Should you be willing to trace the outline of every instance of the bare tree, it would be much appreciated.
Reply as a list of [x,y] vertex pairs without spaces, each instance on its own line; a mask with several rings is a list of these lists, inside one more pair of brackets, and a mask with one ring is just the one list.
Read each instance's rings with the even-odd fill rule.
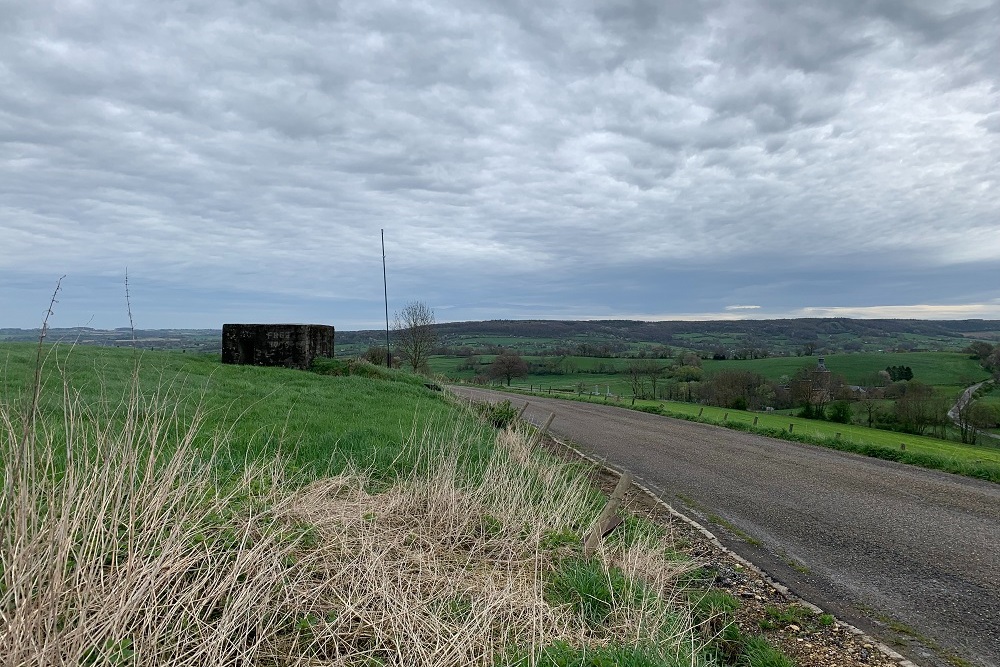
[[931,428],[939,427],[947,418],[948,407],[941,397],[935,395],[934,388],[916,380],[906,382],[905,393],[895,403],[895,414],[903,429],[909,432],[921,435]]
[[628,382],[634,397],[642,399],[646,397],[645,394],[644,371],[640,362],[633,361],[627,366]]
[[757,407],[758,389],[769,386],[766,379],[760,374],[745,370],[724,370],[717,373],[704,384],[708,400],[711,404],[723,407],[744,410]]
[[435,321],[434,311],[425,303],[420,301],[409,302],[401,311],[396,312],[394,317],[395,343],[399,354],[415,372],[425,372],[428,368],[428,360],[432,349],[436,343],[437,337],[434,327]]
[[518,377],[518,378],[527,376],[529,368],[527,362],[516,352],[504,349],[496,357],[488,369],[488,373],[491,378],[498,379],[505,379],[508,386],[513,378]]
[[969,396],[967,400],[960,400],[956,417],[957,424],[960,428],[961,442],[976,445],[979,433],[995,426],[1000,418],[1000,412],[994,407],[975,400],[974,396]]
[[859,401],[859,405],[866,418],[868,427],[872,428],[877,418],[880,417],[881,410],[880,403],[875,397],[870,395],[864,397]]
[[630,365],[629,372],[635,372],[649,379],[651,387],[651,397],[655,400],[657,397],[657,384],[659,380],[667,374],[668,369],[666,365],[655,360],[650,359],[648,360],[639,360]]
[[976,422],[974,418],[973,409],[975,402],[972,396],[967,396],[963,395],[959,400],[956,416],[956,420],[960,430],[961,442],[969,444],[976,444],[978,434],[978,430]]

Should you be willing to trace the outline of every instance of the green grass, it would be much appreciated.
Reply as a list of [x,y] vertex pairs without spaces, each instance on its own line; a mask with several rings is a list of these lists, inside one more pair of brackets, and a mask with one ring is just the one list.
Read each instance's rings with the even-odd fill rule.
[[[26,410],[35,373],[35,345],[0,344],[0,413],[5,429],[0,468],[13,483],[3,485],[1,535],[13,536],[12,526],[32,526],[40,507],[45,521],[25,540],[0,540],[0,579],[12,562],[17,573],[32,567],[32,578],[17,583],[28,593],[53,585],[40,599],[111,614],[117,624],[76,633],[83,645],[52,644],[79,664],[151,664],[138,658],[154,649],[175,658],[177,632],[216,656],[244,650],[240,642],[266,629],[266,640],[294,652],[299,663],[336,639],[374,660],[415,644],[448,653],[447,642],[492,604],[500,621],[484,621],[464,645],[484,640],[483,655],[506,645],[514,623],[529,629],[532,641],[520,643],[529,664],[648,667],[713,664],[702,641],[691,630],[683,595],[660,597],[692,565],[672,551],[662,528],[632,516],[604,546],[612,557],[580,558],[579,531],[597,514],[601,500],[577,469],[531,453],[523,430],[497,433],[412,375],[345,361],[325,361],[314,372],[222,365],[215,356],[91,347],[48,346],[37,413]],[[579,620],[581,647],[552,644],[552,650],[536,653],[535,632],[549,617],[524,622],[528,610],[544,610],[538,591],[560,616],[568,609]],[[22,437],[17,421],[25,414],[38,414],[38,438]],[[22,592],[8,598],[0,587],[0,606],[30,616],[35,604],[16,606]],[[506,584],[515,573],[545,578],[522,588]],[[455,585],[463,564],[472,572],[464,592]],[[372,637],[395,633],[382,649],[370,649]],[[437,586],[432,604],[410,593]],[[547,643],[566,635],[554,619]],[[358,629],[357,620],[367,618],[378,633]],[[18,641],[13,646],[30,655],[33,642]],[[73,456],[52,462],[64,443]],[[89,578],[56,576],[50,573],[85,572]],[[189,589],[209,591],[190,604]],[[208,657],[194,664],[229,664]],[[107,582],[120,584],[121,591],[104,591]],[[107,600],[132,602],[127,611]],[[353,587],[355,596],[348,605],[344,592]],[[556,552],[535,552],[543,542]],[[489,603],[468,596],[482,591]],[[52,618],[69,616],[53,607]],[[363,486],[374,477],[377,490]]]
[[[603,358],[572,356],[564,357],[548,357],[529,355],[524,355],[524,359],[530,363],[542,363],[556,359],[563,359],[573,372],[562,374],[530,374],[524,378],[518,378],[513,382],[519,386],[538,385],[566,391],[577,391],[576,385],[581,382],[586,386],[585,391],[593,391],[595,384],[600,386],[600,391],[604,393],[610,383],[612,393],[620,394],[628,391],[628,386],[624,373],[628,365],[632,360],[619,358]],[[494,357],[493,355],[477,355],[479,365],[476,370],[458,369],[466,360],[460,357],[444,356],[434,356],[430,358],[429,365],[433,374],[456,380],[470,380],[478,374],[485,374]],[[661,360],[664,366],[669,365],[670,360]]]
[[[336,474],[349,465],[373,469],[375,477],[390,478],[411,468],[414,463],[412,448],[402,447],[415,435],[419,440],[429,428],[449,435],[463,419],[467,426],[474,421],[455,410],[442,394],[425,389],[419,379],[404,373],[379,369],[372,377],[350,376],[333,377],[295,370],[221,364],[217,356],[173,352],[145,351],[137,359],[142,392],[171,394],[181,416],[189,418],[200,410],[203,414],[201,433],[207,444],[213,433],[229,432],[221,458],[237,469],[248,459],[282,456],[290,469],[309,478]],[[62,375],[87,404],[118,403],[128,392],[134,366],[132,350],[115,348],[55,346],[46,349],[45,385],[41,400],[42,418],[61,419],[63,407]],[[10,403],[21,401],[33,377],[36,345],[3,342],[0,346],[0,400]],[[482,446],[490,440],[484,432]]]
[[1000,448],[965,445],[937,438],[892,432],[851,424],[844,424],[765,413],[759,413],[677,402],[660,401],[662,414],[689,419],[696,419],[746,430],[752,429],[756,417],[758,431],[786,431],[792,425],[791,433],[821,441],[838,440],[837,436],[846,445],[868,445],[898,450],[902,442],[910,453],[939,456],[969,463],[981,461],[1000,465]]
[[566,604],[591,627],[601,626],[616,606],[624,599],[627,604],[642,605],[644,598],[652,597],[640,583],[625,576],[621,570],[615,567],[607,567],[597,560],[574,557],[562,560],[557,570],[550,575],[545,592],[546,600],[553,604]]
[[[914,379],[933,386],[942,395],[955,399],[963,387],[987,378],[989,374],[965,354],[953,352],[916,352],[912,353],[871,353],[837,354],[824,357],[826,365],[832,372],[844,375],[849,384],[863,384],[868,377],[892,365],[910,366],[914,373]],[[582,383],[584,393],[598,392],[626,396],[633,394],[624,371],[633,360],[621,358],[602,358],[570,356],[566,358],[573,372],[562,374],[530,374],[511,383],[519,388],[540,387],[544,393],[578,393]],[[753,360],[702,361],[706,376],[724,370],[746,370],[758,373],[770,380],[777,381],[784,376],[791,377],[802,367],[814,368],[818,357],[777,357]],[[459,357],[435,356],[430,359],[430,368],[434,374],[456,380],[470,380],[479,373],[485,373],[493,357],[489,355],[478,355],[480,364],[477,370],[457,370],[465,360]],[[526,355],[525,359],[534,364],[555,358]],[[657,360],[666,367],[672,360]],[[666,386],[668,379],[663,377],[661,386]]]
[[801,627],[806,627],[816,617],[817,622],[821,621],[818,615],[811,610],[801,605],[791,604],[790,605],[778,606],[769,605],[765,609],[765,619],[760,622],[761,629],[781,629],[793,624],[797,625]]
[[[843,375],[849,384],[861,384],[867,376],[882,370],[889,366],[908,366],[913,370],[914,379],[934,386],[967,386],[988,377],[988,373],[966,354],[949,352],[914,352],[910,353],[866,353],[829,355],[824,357],[826,367],[834,373]],[[819,356],[809,357],[780,357],[752,360],[703,361],[703,369],[709,374],[723,370],[745,370],[758,373],[770,380],[777,380],[784,376],[792,377],[802,367],[815,368]]]
[[655,644],[626,645],[622,644],[614,644],[589,648],[576,648],[564,642],[557,642],[552,645],[540,648],[532,655],[523,655],[505,660],[501,664],[505,667],[702,667],[709,667],[709,663],[692,656],[671,654]]
[[744,654],[739,664],[748,667],[796,667],[796,663],[776,649],[762,636],[748,638],[745,643]]
[[695,619],[699,622],[706,622],[717,616],[730,614],[736,611],[741,605],[741,601],[731,594],[722,590],[713,589],[706,591],[694,591],[688,594],[688,598],[693,610]]

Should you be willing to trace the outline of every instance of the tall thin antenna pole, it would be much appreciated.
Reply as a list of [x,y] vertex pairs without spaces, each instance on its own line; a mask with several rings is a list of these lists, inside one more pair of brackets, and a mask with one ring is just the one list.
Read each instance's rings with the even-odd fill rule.
[[386,359],[387,367],[391,368],[391,356],[389,336],[389,323],[386,274],[385,249],[384,244],[384,229],[381,229],[382,256],[383,264],[383,275],[385,302],[386,332]]

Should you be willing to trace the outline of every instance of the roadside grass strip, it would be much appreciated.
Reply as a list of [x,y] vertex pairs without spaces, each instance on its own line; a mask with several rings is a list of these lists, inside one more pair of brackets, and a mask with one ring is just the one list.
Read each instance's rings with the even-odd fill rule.
[[719,408],[674,402],[661,402],[657,412],[666,416],[712,424],[782,439],[797,441],[899,462],[1000,482],[1000,447],[966,445],[930,437],[871,429],[861,426]]
[[970,445],[924,436],[874,429],[856,425],[830,422],[763,412],[752,412],[683,402],[638,400],[633,404],[630,400],[591,396],[573,396],[552,394],[553,398],[612,405],[700,423],[704,423],[785,440],[816,445],[943,471],[1000,483],[1000,447],[990,444]]

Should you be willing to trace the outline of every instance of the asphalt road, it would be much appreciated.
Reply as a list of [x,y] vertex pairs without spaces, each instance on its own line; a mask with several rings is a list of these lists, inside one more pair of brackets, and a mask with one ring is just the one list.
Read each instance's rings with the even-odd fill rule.
[[876,459],[608,406],[533,397],[524,398],[464,387],[453,389],[457,394],[477,400],[511,399],[514,404],[531,403],[524,417],[540,425],[551,411],[557,415],[550,431],[590,454],[637,475],[666,501],[704,524],[729,546],[804,598],[868,631],[920,665],[949,667],[949,654],[981,667],[1000,667],[1000,485]]

